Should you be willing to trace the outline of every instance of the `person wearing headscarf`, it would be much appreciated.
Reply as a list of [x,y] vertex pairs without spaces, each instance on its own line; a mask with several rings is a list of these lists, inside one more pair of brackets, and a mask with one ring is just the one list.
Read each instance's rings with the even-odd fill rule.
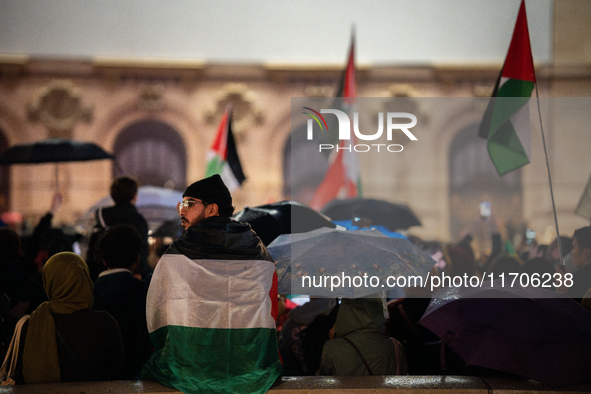
[[43,303],[32,313],[27,325],[23,328],[24,350],[22,360],[22,372],[25,383],[37,383],[111,380],[119,378],[124,358],[123,341],[116,321],[109,313],[91,310],[93,303],[93,284],[90,278],[87,263],[73,252],[62,252],[51,257],[45,264],[42,275],[43,284],[49,300]]

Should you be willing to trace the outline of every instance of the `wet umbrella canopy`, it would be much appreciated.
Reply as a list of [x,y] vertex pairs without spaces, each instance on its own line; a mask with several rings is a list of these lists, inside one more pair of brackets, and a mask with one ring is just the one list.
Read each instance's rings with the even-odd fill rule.
[[349,199],[335,199],[330,202],[320,211],[334,220],[351,220],[358,218],[367,221],[369,225],[382,225],[388,228],[390,231],[403,230],[413,226],[420,226],[421,222],[411,209],[407,205],[398,204],[383,200],[370,198],[351,198]]
[[553,386],[560,386],[591,382],[589,367],[591,360],[591,314],[569,297],[551,291],[538,288],[501,288],[501,283],[494,282],[494,287],[444,289],[434,293],[431,303],[419,323],[437,335],[468,364],[497,370],[535,380]]
[[[276,270],[278,274],[280,294],[302,294],[314,296],[355,298],[375,294],[389,289],[386,281],[388,277],[404,279],[398,281],[398,285],[409,282],[411,276],[425,280],[435,263],[431,257],[411,242],[406,239],[388,237],[377,230],[351,231],[324,228],[305,233],[281,235],[269,245],[268,249],[271,255],[277,262]],[[312,284],[322,282],[322,286]],[[395,283],[391,280],[390,287]]]
[[107,159],[114,159],[114,156],[108,153],[96,144],[92,143],[63,139],[48,139],[32,143],[18,144],[11,147],[0,156],[0,165],[7,164],[30,164],[55,163],[56,189],[58,186],[58,167],[57,163],[64,162],[72,162],[87,161]]
[[85,161],[105,159],[112,159],[115,157],[108,153],[98,146],[92,143],[82,142],[64,139],[48,139],[46,140],[30,143],[14,145],[0,156],[0,164],[35,164],[40,163],[63,162]]
[[173,220],[168,220],[163,223],[153,231],[150,235],[152,237],[170,237],[174,239],[179,238],[182,234],[184,230],[181,223],[180,219],[171,219]]
[[241,222],[246,222],[250,224],[252,228],[259,236],[265,245],[268,245],[281,234],[301,233],[317,229],[322,227],[335,228],[335,224],[331,222],[329,218],[317,211],[303,204],[293,201],[283,201],[275,203],[252,207],[248,207],[234,215],[235,219]]

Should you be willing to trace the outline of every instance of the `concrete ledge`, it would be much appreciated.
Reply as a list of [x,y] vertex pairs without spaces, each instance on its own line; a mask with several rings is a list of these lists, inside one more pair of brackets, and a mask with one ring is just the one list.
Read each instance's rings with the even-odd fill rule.
[[117,394],[148,393],[152,394],[167,393],[179,393],[178,390],[167,388],[154,381],[127,380],[125,381],[105,381],[83,382],[56,383],[40,384],[32,384],[0,387],[0,394]]
[[584,393],[591,392],[591,385],[573,386],[566,388],[554,388],[546,386],[534,381],[516,378],[484,378],[460,376],[369,376],[365,377],[283,377],[281,384],[271,389],[268,393],[285,394],[334,394],[338,393],[359,394],[395,393],[402,394],[427,394],[435,391],[439,394],[451,393],[456,394],[462,393],[469,394],[510,393],[550,393],[573,392]]
[[[408,394],[425,394],[435,392],[439,394],[489,394],[493,393],[504,394],[526,393],[530,394],[547,393],[591,393],[591,384],[586,385],[557,388],[548,387],[534,381],[515,378],[486,378],[455,376],[372,376],[370,377],[283,377],[281,384],[272,388],[268,393],[283,394],[383,394],[389,393]],[[108,381],[101,382],[37,384],[0,387],[0,394],[104,394],[179,393],[178,390],[170,389],[152,381]]]

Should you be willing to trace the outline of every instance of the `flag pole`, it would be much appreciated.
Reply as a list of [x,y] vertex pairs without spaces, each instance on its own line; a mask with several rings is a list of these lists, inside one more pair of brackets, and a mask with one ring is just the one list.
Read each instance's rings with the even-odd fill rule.
[[535,84],[537,105],[543,145],[545,157],[547,173],[549,182],[552,205],[555,225],[557,234],[556,238],[558,246],[561,266],[565,266],[565,265],[559,230],[557,218],[556,206],[553,191],[551,176],[545,137],[542,120],[538,90],[537,84]]

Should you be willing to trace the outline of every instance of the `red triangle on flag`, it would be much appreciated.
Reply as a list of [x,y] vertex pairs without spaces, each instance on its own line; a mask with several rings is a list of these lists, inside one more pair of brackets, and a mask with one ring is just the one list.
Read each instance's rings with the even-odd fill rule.
[[210,151],[213,152],[223,160],[227,160],[228,130],[229,118],[231,110],[229,107],[225,112],[220,122],[216,136],[210,148]]
[[513,35],[501,76],[507,78],[527,81],[536,82],[532,55],[531,50],[525,6],[525,1],[522,0],[517,19]]
[[357,97],[356,88],[356,80],[355,57],[355,40],[353,36],[352,38],[348,60],[343,79],[343,88],[342,97],[353,98]]
[[240,186],[246,180],[238,155],[232,131],[232,107],[228,106],[219,124],[217,133],[214,140],[207,153],[207,157],[206,178],[215,174],[220,174],[225,184],[231,191]]

